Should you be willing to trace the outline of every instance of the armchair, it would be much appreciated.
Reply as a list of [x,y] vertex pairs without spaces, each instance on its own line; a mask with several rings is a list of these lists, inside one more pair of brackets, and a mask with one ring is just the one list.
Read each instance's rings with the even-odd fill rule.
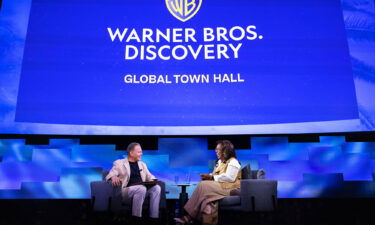
[[[90,183],[91,193],[91,202],[93,211],[97,212],[100,211],[127,211],[131,210],[131,204],[123,203],[121,193],[121,187],[112,187],[111,183],[105,181],[105,178],[109,171],[103,171],[102,176],[102,181],[94,181]],[[167,205],[166,204],[166,198],[165,183],[160,181],[159,180],[159,184],[161,188],[160,209],[161,212],[166,212]],[[146,198],[142,208],[148,209],[149,203],[149,198]]]
[[242,169],[242,176],[241,185],[239,193],[226,197],[219,202],[220,210],[237,211],[250,212],[259,211],[263,212],[268,211],[272,211],[276,210],[277,206],[277,180],[265,180],[265,170],[250,170],[250,166],[248,165]]

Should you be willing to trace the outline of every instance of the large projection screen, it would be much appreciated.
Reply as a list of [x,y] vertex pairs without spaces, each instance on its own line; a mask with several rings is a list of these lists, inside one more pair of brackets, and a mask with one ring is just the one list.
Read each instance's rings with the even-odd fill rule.
[[53,0],[25,0],[15,1],[5,0],[0,13],[1,36],[0,63],[1,82],[0,87],[0,133],[33,134],[104,134],[159,135],[232,134],[274,134],[371,131],[375,130],[374,82],[375,52],[373,33],[374,11],[364,12],[353,7],[353,1],[329,0],[219,0],[215,1],[201,0]]

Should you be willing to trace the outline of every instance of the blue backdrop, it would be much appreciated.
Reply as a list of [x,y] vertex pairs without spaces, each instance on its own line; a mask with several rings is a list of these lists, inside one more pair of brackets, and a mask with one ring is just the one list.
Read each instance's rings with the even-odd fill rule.
[[[278,194],[280,198],[354,197],[375,197],[375,183],[374,179],[375,167],[375,143],[353,142],[346,142],[344,137],[336,136],[320,136],[320,142],[314,143],[288,143],[288,137],[255,137],[251,138],[252,149],[237,149],[237,156],[243,167],[249,163],[252,169],[264,169],[266,173],[266,179],[278,180]],[[102,179],[102,170],[109,170],[114,160],[124,157],[125,151],[116,151],[114,145],[80,145],[77,140],[52,139],[49,145],[41,146],[35,146],[25,145],[24,140],[0,140],[0,198],[90,198],[90,182]],[[144,151],[143,161],[146,162],[151,172],[160,179],[166,182],[169,193],[167,198],[178,198],[180,189],[174,184],[190,182],[195,185],[201,179],[196,172],[203,173],[211,172],[216,156],[215,151],[207,149],[207,138],[160,138],[158,149],[148,151]],[[187,190],[191,194],[196,186],[192,186]]]

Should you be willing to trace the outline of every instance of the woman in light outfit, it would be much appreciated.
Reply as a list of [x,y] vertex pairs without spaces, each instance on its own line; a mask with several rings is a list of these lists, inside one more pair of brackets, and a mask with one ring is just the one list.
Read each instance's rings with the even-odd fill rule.
[[214,170],[212,174],[201,174],[202,180],[198,185],[191,197],[184,207],[187,215],[180,218],[174,218],[177,223],[185,224],[188,223],[194,219],[201,220],[203,224],[208,224],[213,225],[217,224],[218,214],[218,200],[230,195],[231,190],[240,188],[240,180],[241,176],[240,165],[236,157],[233,144],[227,140],[217,141],[217,145],[215,150],[218,158]]

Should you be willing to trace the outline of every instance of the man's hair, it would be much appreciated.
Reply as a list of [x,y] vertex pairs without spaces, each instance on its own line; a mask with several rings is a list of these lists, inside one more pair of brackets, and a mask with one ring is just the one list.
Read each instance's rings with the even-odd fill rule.
[[140,144],[136,142],[133,142],[129,144],[127,148],[127,154],[129,155],[131,151],[133,151],[136,146],[140,146]]
[[226,161],[233,157],[236,158],[236,154],[235,152],[234,145],[228,140],[219,140],[215,143],[218,145],[220,144],[222,148],[221,150],[224,158],[224,161]]

